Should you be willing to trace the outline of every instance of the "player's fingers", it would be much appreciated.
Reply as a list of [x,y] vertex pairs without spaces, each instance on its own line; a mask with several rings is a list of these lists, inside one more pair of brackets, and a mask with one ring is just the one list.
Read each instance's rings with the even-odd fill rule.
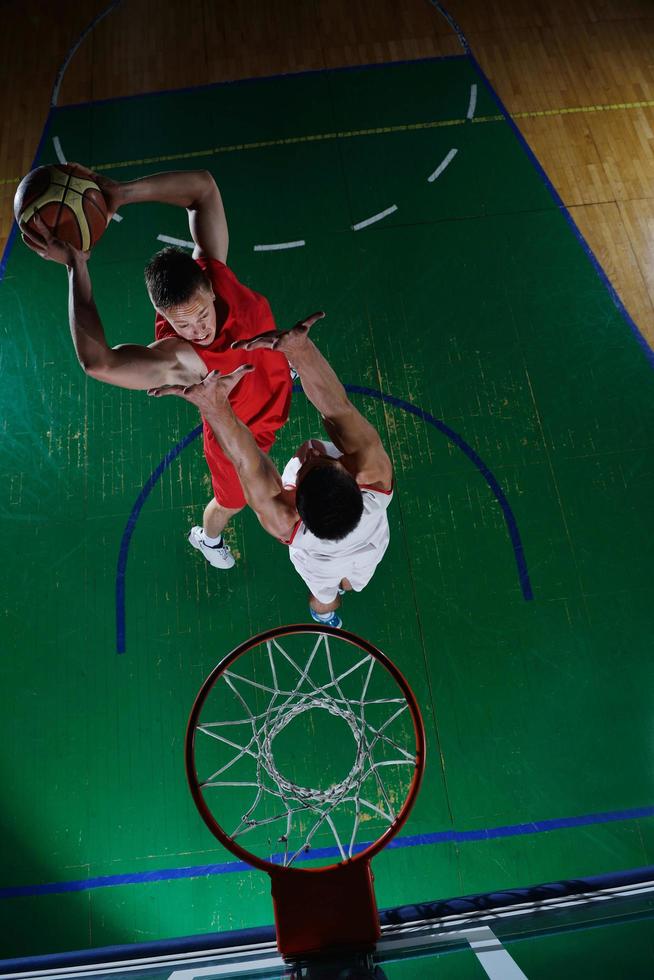
[[233,342],[231,346],[232,349],[236,349],[253,350],[272,346],[271,343],[278,335],[276,331],[269,331],[253,337]]
[[52,229],[48,226],[39,213],[36,210],[33,217],[33,224],[36,228],[38,233],[46,243],[54,239],[54,235],[52,233]]
[[298,324],[308,330],[319,320],[325,317],[325,312],[320,311],[314,313],[307,317]]
[[247,363],[238,367],[231,372],[226,374],[222,374],[217,370],[210,373],[205,380],[207,382],[213,382],[237,380],[245,373],[249,373],[254,370],[254,365]]
[[188,389],[180,385],[172,385],[170,386],[164,386],[149,388],[146,393],[150,396],[157,397],[169,395],[175,395],[184,396]]
[[30,247],[42,247],[46,244],[43,236],[39,235],[33,228],[26,225],[21,225],[20,228],[21,234],[26,244],[30,245]]
[[45,255],[45,250],[42,245],[36,243],[23,233],[21,237],[26,246],[43,258]]

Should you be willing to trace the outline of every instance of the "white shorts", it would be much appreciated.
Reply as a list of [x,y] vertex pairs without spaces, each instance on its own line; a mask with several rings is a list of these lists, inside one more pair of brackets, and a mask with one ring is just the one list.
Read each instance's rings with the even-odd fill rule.
[[370,545],[355,556],[339,560],[336,556],[330,560],[312,560],[310,553],[289,547],[289,556],[293,565],[315,598],[323,604],[330,604],[336,597],[342,580],[347,579],[355,592],[360,592],[369,583],[388,546],[388,538],[379,545]]

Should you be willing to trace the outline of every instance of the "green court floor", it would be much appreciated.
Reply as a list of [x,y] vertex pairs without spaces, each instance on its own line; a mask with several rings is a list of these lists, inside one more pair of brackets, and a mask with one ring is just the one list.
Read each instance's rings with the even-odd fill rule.
[[[651,754],[652,491],[654,487],[652,366],[555,200],[468,59],[458,58],[248,82],[60,109],[52,115],[38,162],[55,162],[54,136],[67,156],[123,180],[164,169],[209,168],[222,189],[232,236],[229,263],[242,280],[269,297],[280,328],[321,307],[329,314],[315,336],[361,409],[378,427],[394,461],[397,491],[390,510],[391,546],[370,587],[344,601],[344,625],[378,645],[397,663],[417,692],[427,727],[429,756],[425,787],[397,846],[375,860],[377,902],[387,906],[623,870],[654,863],[653,777]],[[200,421],[190,405],[105,386],[82,375],[67,330],[65,273],[16,243],[12,247],[0,293],[3,380],[0,503],[3,525],[2,644],[0,957],[152,940],[268,923],[273,915],[265,876],[222,867],[233,859],[209,836],[188,795],[183,770],[183,730],[196,690],[215,663],[235,645],[261,629],[307,619],[306,594],[283,549],[244,512],[228,533],[238,566],[226,575],[209,568],[185,541],[211,492],[198,438],[191,439],[138,502],[153,471]],[[189,240],[183,210],[145,204],[126,209],[95,250],[89,267],[110,343],[151,341],[154,322],[141,271],[163,236]],[[290,418],[271,455],[282,466],[302,440],[319,432],[319,418],[298,390]],[[255,251],[256,246],[300,242],[298,247]],[[124,529],[139,509],[128,543]],[[396,207],[357,231],[352,227]]]

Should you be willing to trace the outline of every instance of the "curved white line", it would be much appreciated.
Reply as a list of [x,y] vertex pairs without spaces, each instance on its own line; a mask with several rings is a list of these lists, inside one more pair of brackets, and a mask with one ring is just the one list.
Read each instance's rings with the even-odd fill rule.
[[178,246],[186,248],[195,249],[195,242],[191,241],[187,241],[164,235],[160,234],[159,234],[156,239],[164,243]]
[[449,151],[449,152],[433,173],[427,178],[427,182],[434,182],[443,172],[452,161],[458,152],[458,149],[454,148]]
[[52,140],[56,156],[59,162],[63,164],[67,164],[67,161],[63,151],[59,137],[54,136]]
[[394,205],[371,217],[351,226],[354,231],[360,230],[384,218],[398,210],[397,205]]
[[470,52],[470,46],[464,33],[454,18],[442,5],[438,0],[428,0],[448,23],[456,35],[462,47],[468,55]]
[[467,119],[470,120],[474,117],[474,112],[475,114],[477,99],[477,94],[478,88],[476,83],[471,84],[469,105],[467,113]]
[[51,96],[50,107],[56,107],[65,72],[70,62],[84,40],[97,24],[118,5],[123,0],[114,0],[90,22],[70,49],[65,58],[56,76]]
[[253,250],[258,252],[267,251],[290,249],[305,246],[306,242],[305,240],[299,240],[283,243],[255,245]]

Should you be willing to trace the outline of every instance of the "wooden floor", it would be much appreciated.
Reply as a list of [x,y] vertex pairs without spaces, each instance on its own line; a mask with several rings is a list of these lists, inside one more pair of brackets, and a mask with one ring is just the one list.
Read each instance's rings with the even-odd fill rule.
[[[19,0],[0,3],[0,61],[4,75],[0,98],[0,246],[4,247],[12,222],[11,203],[16,182],[30,167],[47,114],[58,69],[93,18],[108,10],[71,57],[59,94],[59,105],[253,76],[460,53],[459,40],[429,0],[240,0],[225,4],[201,0],[190,8],[186,0],[125,0],[115,5],[103,0],[38,1],[28,6]],[[549,175],[643,334],[654,344],[654,4],[649,0],[587,0],[581,5],[565,0],[493,0],[447,0],[446,6],[466,35],[473,51]]]

